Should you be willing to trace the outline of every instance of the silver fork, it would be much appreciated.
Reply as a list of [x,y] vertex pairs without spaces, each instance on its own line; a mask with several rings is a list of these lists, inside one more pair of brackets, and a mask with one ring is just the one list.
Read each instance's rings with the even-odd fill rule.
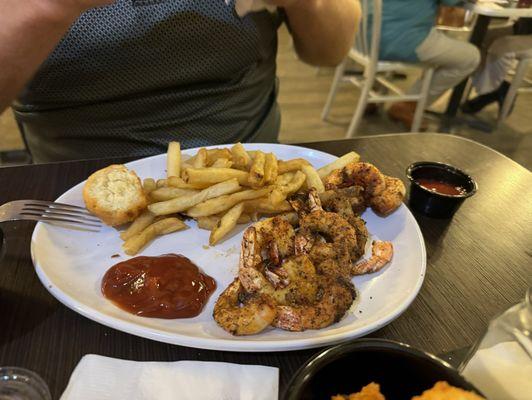
[[16,200],[4,204],[0,206],[0,223],[8,221],[25,220],[53,222],[82,227],[95,228],[101,228],[101,220],[91,214],[84,208],[66,204],[36,200]]

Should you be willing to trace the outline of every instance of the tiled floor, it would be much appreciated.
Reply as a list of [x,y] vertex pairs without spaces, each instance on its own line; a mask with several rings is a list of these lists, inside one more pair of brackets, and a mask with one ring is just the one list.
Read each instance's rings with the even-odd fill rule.
[[[278,62],[278,75],[280,79],[280,91],[279,100],[282,110],[282,124],[280,138],[281,142],[299,142],[336,139],[343,137],[356,103],[358,94],[354,87],[345,84],[339,91],[330,118],[330,122],[323,122],[320,117],[331,82],[333,70],[329,69],[317,69],[301,63],[296,57],[293,51],[290,38],[286,30],[282,29],[280,33],[280,40]],[[532,170],[532,94],[524,94],[519,96],[513,113],[501,127],[488,134],[465,126],[458,127],[453,133],[481,142],[501,152]],[[22,143],[16,126],[9,111],[0,117],[0,151],[21,148]],[[359,135],[366,135],[399,132],[403,130],[401,126],[388,120],[384,114],[364,118],[359,130]],[[497,108],[493,105],[478,115],[479,119],[493,123],[496,118]],[[442,111],[445,105],[445,98],[432,108]],[[405,86],[411,83],[413,76],[405,81],[398,82],[398,86]],[[429,125],[429,130],[437,131],[437,125],[435,121]]]

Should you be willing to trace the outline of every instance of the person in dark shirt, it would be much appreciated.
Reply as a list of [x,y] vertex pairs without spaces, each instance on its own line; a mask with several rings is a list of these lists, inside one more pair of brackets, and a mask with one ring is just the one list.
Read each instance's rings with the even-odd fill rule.
[[288,24],[299,58],[314,65],[334,66],[342,60],[352,45],[360,13],[358,0],[269,0],[268,4],[279,7],[276,12],[258,11],[240,17],[235,12],[235,0],[0,0],[0,112],[11,103],[35,162],[126,155],[140,157],[165,151],[168,141],[177,140],[187,147],[243,141],[276,141],[280,122],[276,98],[276,73],[277,29],[283,21]]

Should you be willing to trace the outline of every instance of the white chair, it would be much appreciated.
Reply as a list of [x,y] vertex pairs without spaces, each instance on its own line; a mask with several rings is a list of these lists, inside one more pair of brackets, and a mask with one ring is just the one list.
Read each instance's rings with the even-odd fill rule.
[[529,79],[526,79],[526,74],[529,68],[532,64],[532,57],[524,57],[519,59],[511,84],[500,111],[498,118],[498,125],[500,125],[509,115],[518,93],[532,92],[532,87],[521,87],[523,82],[530,84],[532,83]]
[[[381,103],[403,101],[416,101],[417,105],[411,130],[413,132],[419,131],[427,99],[433,72],[432,68],[418,64],[409,64],[400,62],[378,61],[382,19],[382,0],[361,0],[362,16],[355,44],[346,58],[336,69],[332,84],[322,115],[323,120],[327,119],[340,82],[347,81],[360,88],[361,94],[349,127],[346,134],[346,138],[353,137],[358,128],[360,122],[368,103]],[[420,93],[416,94],[407,94],[387,79],[382,73],[412,69],[412,67],[423,68],[423,78]],[[345,75],[346,64],[350,59],[365,68],[361,77]],[[373,15],[371,43],[368,43],[369,15]],[[374,88],[376,81],[387,91],[383,94],[376,92]],[[370,11],[370,2],[373,4]]]

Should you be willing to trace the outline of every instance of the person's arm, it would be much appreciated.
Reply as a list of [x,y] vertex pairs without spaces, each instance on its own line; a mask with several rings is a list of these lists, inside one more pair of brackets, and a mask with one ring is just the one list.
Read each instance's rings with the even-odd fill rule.
[[290,29],[298,55],[302,61],[319,66],[334,66],[340,63],[344,58],[353,44],[361,14],[359,0],[269,0],[270,3],[284,8],[287,16]]
[[90,8],[111,3],[114,0],[0,0],[0,112],[7,108],[31,78],[42,63],[52,51],[71,25],[79,16],[83,12]]

